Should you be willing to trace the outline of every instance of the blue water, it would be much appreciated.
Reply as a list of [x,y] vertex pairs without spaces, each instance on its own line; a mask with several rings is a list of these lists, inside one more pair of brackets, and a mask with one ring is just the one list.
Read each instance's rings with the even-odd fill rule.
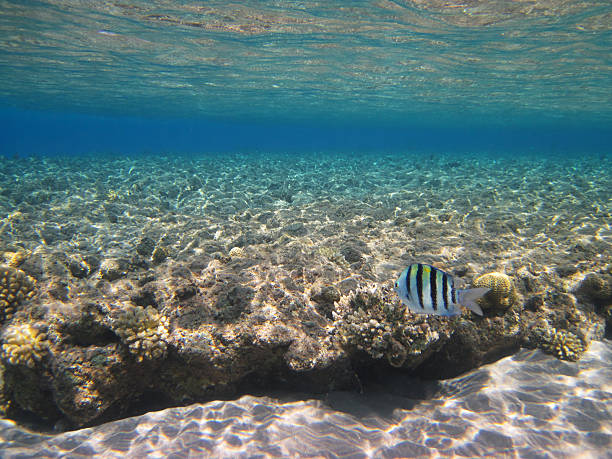
[[225,152],[290,152],[301,153],[326,151],[399,152],[412,150],[453,153],[473,152],[522,153],[606,153],[612,141],[612,131],[603,126],[578,123],[543,126],[529,124],[504,126],[451,124],[423,125],[419,122],[387,124],[359,122],[325,125],[314,120],[303,122],[225,120],[193,118],[152,119],[120,116],[97,116],[72,113],[6,109],[0,111],[0,123],[4,133],[0,141],[0,153],[10,156],[15,154],[40,155],[93,153],[134,154]]
[[224,151],[403,150],[412,148],[451,151],[480,150],[604,152],[612,137],[612,37],[609,4],[597,2],[423,2],[419,1],[241,2],[89,2],[1,1],[0,6],[0,114],[2,130],[0,150],[4,155],[96,152],[133,153]]

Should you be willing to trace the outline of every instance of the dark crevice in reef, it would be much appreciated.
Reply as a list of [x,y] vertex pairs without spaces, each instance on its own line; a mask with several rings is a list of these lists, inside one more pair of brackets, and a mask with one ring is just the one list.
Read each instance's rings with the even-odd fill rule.
[[479,343],[471,342],[459,334],[455,334],[451,338],[448,343],[445,344],[442,349],[426,361],[412,373],[417,374],[422,378],[430,380],[441,380],[454,378],[460,376],[478,366],[494,362],[500,359],[513,354],[520,349],[520,343],[516,340],[510,340],[506,343],[497,343],[496,346],[484,351],[478,346]]
[[157,411],[172,407],[183,406],[182,404],[178,404],[161,391],[151,390],[146,390],[133,398],[128,405],[120,401],[110,407],[101,417],[94,420],[87,425],[89,427],[121,419],[142,415],[148,412]]

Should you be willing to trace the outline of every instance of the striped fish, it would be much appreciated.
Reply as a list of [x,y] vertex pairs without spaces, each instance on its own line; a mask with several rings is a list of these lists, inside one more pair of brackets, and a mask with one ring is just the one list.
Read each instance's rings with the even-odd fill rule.
[[395,290],[403,303],[414,313],[439,315],[444,316],[456,316],[461,314],[462,310],[461,306],[465,307],[477,314],[483,316],[482,310],[475,301],[488,292],[489,288],[455,289],[453,277],[441,270],[429,265],[417,263],[409,266],[403,271],[395,283]]

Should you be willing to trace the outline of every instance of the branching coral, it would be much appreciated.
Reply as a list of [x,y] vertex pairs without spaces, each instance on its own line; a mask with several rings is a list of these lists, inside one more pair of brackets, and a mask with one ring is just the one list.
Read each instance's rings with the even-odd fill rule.
[[365,352],[375,359],[386,357],[390,364],[397,367],[410,366],[425,350],[449,337],[446,331],[440,332],[436,329],[445,327],[432,327],[430,321],[435,321],[439,319],[407,314],[404,306],[395,299],[388,288],[361,288],[341,297],[334,305],[333,318],[335,319],[334,326],[341,345],[346,348]]
[[579,360],[582,355],[586,350],[586,346],[580,338],[569,331],[552,328],[547,330],[543,335],[543,340],[542,349],[562,360],[575,361]]
[[22,301],[32,298],[34,294],[35,280],[20,270],[9,266],[4,266],[0,268],[0,322],[6,320],[10,320],[16,309]]
[[516,291],[512,280],[508,275],[497,272],[492,272],[479,276],[474,282],[474,287],[479,288],[489,288],[490,290],[483,298],[480,302],[484,307],[500,309],[505,309],[512,305],[516,300]]
[[123,343],[128,346],[131,353],[137,357],[138,361],[145,359],[150,360],[161,358],[166,355],[167,347],[169,321],[166,317],[159,314],[156,309],[150,306],[145,309],[140,306],[131,306],[118,312],[112,323],[113,330],[121,338]]
[[48,343],[46,335],[29,324],[18,324],[20,325],[9,326],[3,334],[1,349],[2,360],[6,363],[13,365],[24,365],[31,368],[35,366],[36,361],[39,361],[48,349]]

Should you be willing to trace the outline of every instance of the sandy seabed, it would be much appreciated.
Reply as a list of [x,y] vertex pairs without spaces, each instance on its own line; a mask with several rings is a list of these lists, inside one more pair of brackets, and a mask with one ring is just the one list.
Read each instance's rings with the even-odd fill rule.
[[219,401],[163,410],[94,427],[52,436],[33,433],[17,426],[11,421],[0,421],[0,454],[4,457],[323,457],[365,458],[370,457],[522,457],[535,458],[612,457],[609,450],[612,438],[612,343],[606,341],[592,343],[590,349],[579,362],[562,362],[539,351],[523,351],[454,379],[438,383],[426,383],[407,378],[389,382],[387,386],[364,396],[349,391],[330,393],[323,399],[308,398],[300,394],[278,398],[245,396],[232,401]]
[[611,262],[612,158],[603,155],[578,157],[526,155],[521,156],[453,155],[413,153],[389,155],[343,155],[339,154],[285,155],[211,155],[198,157],[74,158],[45,158],[3,159],[0,163],[0,240],[3,250],[53,251],[104,258],[131,255],[144,237],[155,247],[164,247],[172,260],[181,261],[195,255],[204,258],[227,256],[234,246],[262,259],[281,259],[284,246],[299,244],[311,264],[322,264],[316,255],[341,252],[334,261],[351,265],[352,271],[381,282],[397,275],[410,260],[439,264],[449,271],[459,270],[468,281],[476,272],[497,271],[509,273],[525,265],[535,270],[561,270],[570,284],[574,275],[593,271]]

